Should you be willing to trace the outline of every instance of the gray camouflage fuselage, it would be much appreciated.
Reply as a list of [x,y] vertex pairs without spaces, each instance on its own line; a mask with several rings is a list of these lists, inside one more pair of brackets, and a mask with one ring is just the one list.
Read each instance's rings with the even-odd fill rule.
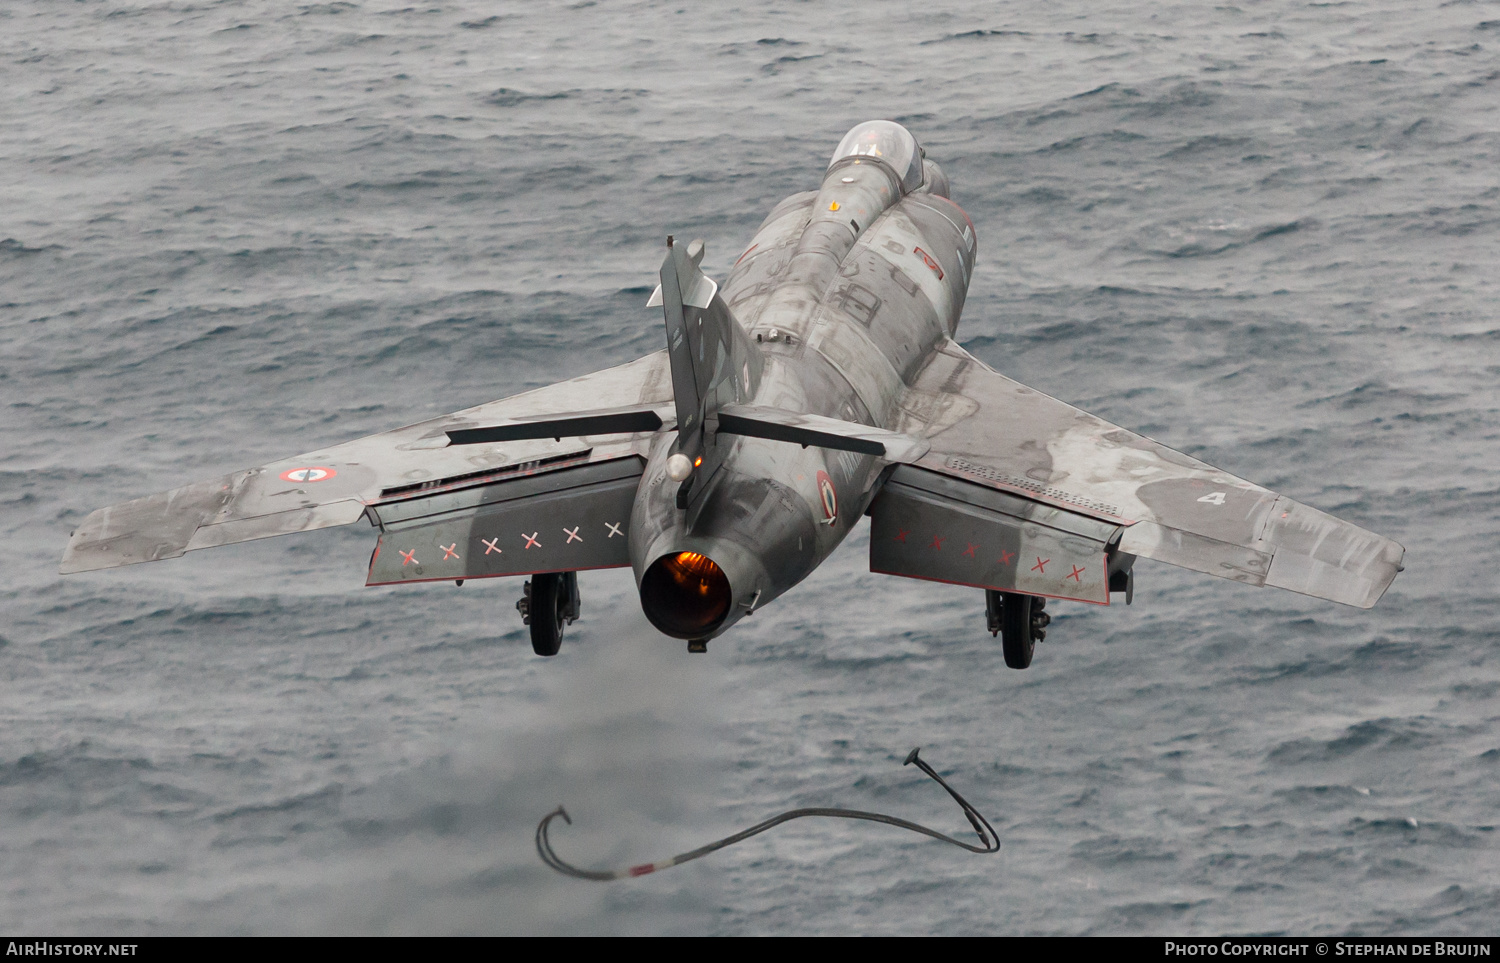
[[[896,177],[883,165],[852,158],[829,169],[819,190],[787,197],[763,222],[724,285],[721,296],[764,360],[761,374],[736,401],[883,428],[893,427],[905,382],[941,339],[952,336],[959,319],[976,251],[976,235],[965,213],[946,198],[923,191],[902,196]],[[653,445],[631,518],[631,560],[638,586],[648,566],[671,552],[696,551],[722,567],[734,591],[729,616],[702,637],[711,638],[801,581],[842,542],[868,506],[885,464],[873,456],[742,436],[720,435],[713,442],[727,450],[692,509],[678,510],[665,463],[677,440],[664,434]],[[835,509],[830,517],[819,482],[823,472],[834,493]],[[928,162],[929,181],[946,187],[934,165]]]

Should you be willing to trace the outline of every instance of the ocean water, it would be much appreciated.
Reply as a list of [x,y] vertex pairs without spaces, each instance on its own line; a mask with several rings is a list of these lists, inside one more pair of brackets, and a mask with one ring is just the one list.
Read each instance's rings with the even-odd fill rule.
[[[38,933],[752,933],[1493,934],[1500,925],[1500,542],[1500,2],[992,3],[576,3],[12,0],[0,12],[0,929]],[[626,571],[583,574],[583,614],[554,660],[534,658],[513,607],[520,580],[362,589],[373,532],[364,525],[196,553],[183,559],[62,579],[55,570],[70,530],[93,508],[479,403],[635,357],[661,344],[660,318],[645,307],[664,234],[706,238],[708,272],[721,278],[776,200],[812,186],[842,132],[876,116],[906,123],[945,169],[979,232],[979,258],[959,338],[997,370],[1208,461],[1403,542],[1408,570],[1369,612],[1141,562],[1133,606],[1062,605],[1031,669],[1006,670],[976,590],[870,575],[863,531],[805,583],[694,657],[648,628]],[[979,857],[877,825],[801,821],[669,873],[601,886],[558,877],[535,859],[534,823],[561,802],[576,819],[553,836],[565,858],[599,867],[662,858],[796,805],[877,808],[959,832],[959,813],[901,759],[915,745],[996,823],[1004,850]]]

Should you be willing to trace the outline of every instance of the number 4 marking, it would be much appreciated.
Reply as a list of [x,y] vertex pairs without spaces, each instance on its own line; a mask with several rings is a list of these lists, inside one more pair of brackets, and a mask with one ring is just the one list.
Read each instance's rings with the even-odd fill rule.
[[1226,493],[1222,491],[1218,491],[1201,497],[1197,499],[1198,502],[1207,503],[1217,506],[1221,506],[1225,503]]

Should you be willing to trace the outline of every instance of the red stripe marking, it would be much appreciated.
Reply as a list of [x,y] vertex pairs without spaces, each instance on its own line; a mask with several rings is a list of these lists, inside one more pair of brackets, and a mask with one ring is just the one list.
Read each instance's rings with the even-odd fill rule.
[[960,213],[968,223],[972,240],[971,243],[977,249],[977,232],[974,227],[972,220],[965,210],[950,199],[940,197],[937,195],[928,195],[938,200],[946,201]]
[[920,248],[919,246],[913,249],[915,254],[920,257],[928,268],[935,272],[939,280],[944,279],[944,274],[938,262]]
[[[989,585],[978,582],[966,582],[957,580],[875,568],[872,563],[870,571],[876,574],[884,574],[917,580],[990,589],[1006,592],[1014,592],[1018,590],[1013,586],[1003,586]],[[1039,595],[1043,597],[1106,606],[1111,604],[1106,593],[1106,598],[1102,601],[1075,596],[1054,594],[1027,590],[1024,594]],[[429,581],[452,581],[451,577],[440,579],[432,579]],[[387,583],[391,584],[405,584],[403,583]]]
[[628,876],[635,877],[646,875],[655,871],[654,864],[642,864],[628,869]]
[[[471,579],[515,577],[553,572],[570,571],[597,570],[629,567],[629,563],[574,567],[551,569],[546,569],[485,574],[466,574],[462,577],[466,580]],[[446,576],[402,579],[380,582],[367,582],[366,587],[413,584],[423,582],[451,582],[454,578],[453,574]]]

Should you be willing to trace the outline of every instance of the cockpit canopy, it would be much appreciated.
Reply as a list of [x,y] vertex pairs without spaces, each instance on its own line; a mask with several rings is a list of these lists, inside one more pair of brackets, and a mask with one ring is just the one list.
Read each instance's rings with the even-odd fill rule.
[[865,157],[874,158],[890,168],[900,180],[902,193],[910,193],[923,183],[922,151],[913,135],[900,125],[893,122],[877,120],[861,123],[850,130],[840,142],[830,162],[830,168],[849,157]]

